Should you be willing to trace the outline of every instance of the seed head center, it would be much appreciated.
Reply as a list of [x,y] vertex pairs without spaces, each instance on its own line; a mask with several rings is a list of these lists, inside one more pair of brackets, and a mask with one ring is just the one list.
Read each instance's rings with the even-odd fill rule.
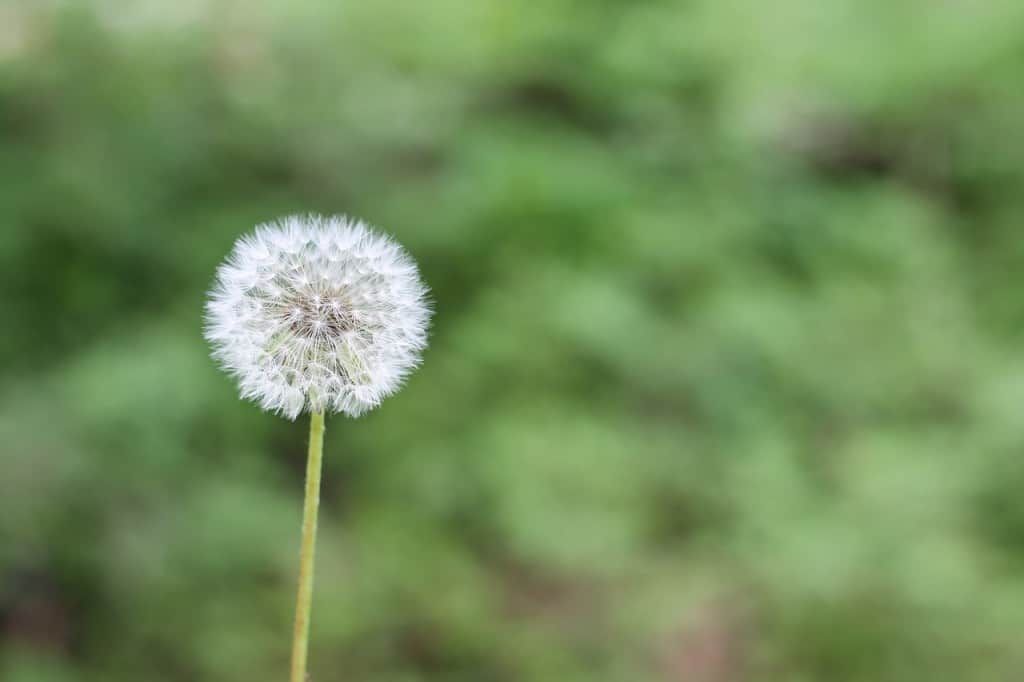
[[289,329],[298,336],[309,339],[335,338],[355,329],[355,319],[351,306],[339,292],[327,291],[300,291],[292,290],[283,295],[280,302],[280,309]]

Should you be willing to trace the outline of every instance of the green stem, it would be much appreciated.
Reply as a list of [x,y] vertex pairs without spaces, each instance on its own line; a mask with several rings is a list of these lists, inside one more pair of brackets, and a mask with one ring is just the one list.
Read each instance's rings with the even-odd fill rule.
[[306,682],[306,665],[308,648],[310,616],[313,587],[313,580],[318,508],[319,502],[324,426],[324,414],[320,412],[311,415],[305,491],[297,598],[295,616],[290,682]]

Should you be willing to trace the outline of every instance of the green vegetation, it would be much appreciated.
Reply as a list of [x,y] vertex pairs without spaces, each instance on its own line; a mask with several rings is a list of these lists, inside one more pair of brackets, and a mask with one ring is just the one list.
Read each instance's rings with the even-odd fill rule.
[[211,362],[200,329],[205,290],[234,239],[257,222],[297,211],[348,212],[388,229],[418,258],[438,308],[424,366],[401,392],[363,420],[329,419],[310,661],[313,682],[736,682],[991,682],[1017,679],[1024,665],[1024,2],[904,0],[425,2],[0,2],[0,678],[6,682],[269,682],[287,677],[307,423],[282,421],[238,400],[234,385]]

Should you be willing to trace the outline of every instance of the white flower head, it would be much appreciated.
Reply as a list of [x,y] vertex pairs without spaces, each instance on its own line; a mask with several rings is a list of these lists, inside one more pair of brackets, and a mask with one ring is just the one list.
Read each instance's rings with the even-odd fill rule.
[[354,418],[377,406],[384,398],[395,392],[419,361],[427,340],[427,328],[431,312],[416,264],[400,245],[361,222],[342,217],[293,216],[258,226],[253,234],[241,237],[218,272],[206,306],[205,336],[213,348],[213,355],[238,381],[242,397],[258,402],[261,407],[293,419],[303,412],[342,412]]

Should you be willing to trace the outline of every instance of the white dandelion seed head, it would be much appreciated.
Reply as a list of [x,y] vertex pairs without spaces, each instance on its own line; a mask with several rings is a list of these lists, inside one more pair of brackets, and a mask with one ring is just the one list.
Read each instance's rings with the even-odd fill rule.
[[427,329],[431,312],[416,264],[400,245],[361,222],[342,217],[293,216],[258,226],[253,234],[241,237],[218,271],[206,305],[205,335],[221,365],[237,378],[242,397],[259,403],[262,408],[294,419],[302,412],[342,412],[354,418],[377,406],[384,398],[394,393],[418,363],[427,341]]

